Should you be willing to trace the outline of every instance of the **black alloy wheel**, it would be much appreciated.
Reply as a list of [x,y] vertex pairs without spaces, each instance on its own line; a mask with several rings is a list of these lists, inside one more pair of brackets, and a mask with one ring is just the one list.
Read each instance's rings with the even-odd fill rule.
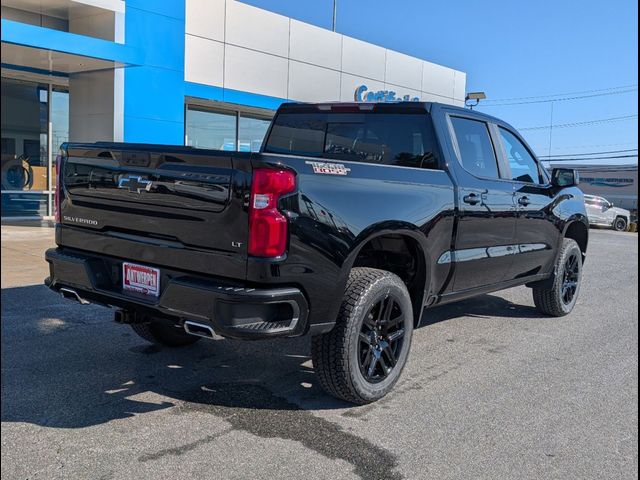
[[565,305],[570,305],[573,301],[577,291],[580,278],[580,262],[579,253],[573,252],[566,258],[565,262],[563,276],[562,293],[561,291],[562,300]]
[[391,272],[365,267],[355,267],[350,273],[341,307],[334,328],[329,332],[314,336],[312,340],[312,357],[318,380],[324,390],[337,398],[360,405],[370,403],[382,398],[391,391],[401,375],[409,354],[414,326],[414,319],[412,299],[403,280]]
[[383,297],[372,307],[364,318],[359,336],[359,363],[361,372],[366,381],[370,383],[377,383],[387,378],[396,365],[404,344],[404,337],[405,333],[404,324],[405,318],[398,300],[393,295]]
[[576,241],[569,238],[565,238],[555,264],[554,275],[549,279],[532,285],[534,303],[538,311],[546,315],[561,317],[570,313],[575,305],[581,288],[582,276],[583,253]]

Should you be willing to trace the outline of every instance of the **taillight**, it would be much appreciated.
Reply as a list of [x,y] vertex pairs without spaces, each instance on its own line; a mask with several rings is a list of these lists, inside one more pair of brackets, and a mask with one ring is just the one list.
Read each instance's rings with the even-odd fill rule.
[[61,222],[61,201],[62,197],[61,188],[62,183],[61,176],[61,170],[62,156],[58,155],[56,158],[56,165],[55,169],[56,173],[56,189],[54,195],[54,212],[56,224]]
[[295,175],[291,171],[279,169],[257,169],[253,171],[253,176],[249,212],[249,231],[248,254],[252,256],[272,258],[282,256],[286,251],[288,235],[288,220],[278,209],[278,201],[282,196],[292,192],[296,185]]

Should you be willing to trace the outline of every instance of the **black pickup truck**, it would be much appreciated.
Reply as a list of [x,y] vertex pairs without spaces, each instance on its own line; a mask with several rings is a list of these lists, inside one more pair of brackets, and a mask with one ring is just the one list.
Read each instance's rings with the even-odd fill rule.
[[559,317],[569,313],[577,300],[588,239],[588,219],[575,171],[557,168],[549,175],[513,127],[497,119],[473,111],[440,104],[407,102],[390,104],[285,104],[277,111],[260,153],[224,152],[186,147],[112,143],[64,144],[58,162],[56,248],[45,253],[51,272],[45,283],[68,299],[116,307],[115,320],[129,325],[147,341],[178,347],[215,335],[245,340],[312,335],[312,357],[320,384],[333,395],[359,405],[377,400],[393,388],[406,362],[414,330],[430,307],[522,284],[532,287],[535,304],[541,313]]

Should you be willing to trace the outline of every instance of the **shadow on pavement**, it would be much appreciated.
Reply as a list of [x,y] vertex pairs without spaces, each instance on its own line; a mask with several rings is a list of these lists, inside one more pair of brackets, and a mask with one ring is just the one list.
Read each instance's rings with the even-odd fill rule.
[[[339,409],[351,406],[324,394],[316,383],[309,356],[309,338],[246,342],[229,340],[203,341],[183,349],[163,348],[148,344],[127,327],[112,323],[112,311],[101,307],[83,306],[63,300],[42,285],[2,289],[2,392],[1,415],[3,422],[26,422],[49,427],[80,428],[177,406],[183,409],[208,409],[224,415],[232,409],[259,410],[284,410]],[[532,307],[516,305],[494,296],[483,297],[429,310],[424,317],[426,326],[459,316],[531,318],[539,316]]]
[[[139,462],[153,461],[165,456],[180,455],[233,430],[244,431],[259,437],[293,440],[328,458],[346,461],[353,465],[354,473],[362,478],[399,480],[397,456],[309,410],[345,408],[350,406],[323,393],[314,383],[314,375],[309,362],[309,342],[307,338],[256,342],[244,342],[228,340],[203,341],[184,349],[160,348],[144,342],[128,328],[111,322],[112,312],[101,307],[81,306],[61,299],[43,286],[2,289],[2,422],[24,422],[52,428],[83,428],[170,408],[173,415],[209,414],[229,425],[222,433],[212,434],[193,443],[142,455]],[[185,417],[185,426],[194,420]]]
[[309,361],[309,338],[246,342],[229,340],[201,341],[191,347],[174,349],[152,345],[139,338],[129,327],[116,324],[112,321],[113,311],[101,307],[83,306],[64,300],[42,285],[2,289],[2,389],[1,416],[3,422],[26,422],[50,427],[77,428],[100,424],[113,420],[164,409],[186,402],[210,406],[262,409],[325,409],[346,408],[348,404],[336,400],[320,391]]
[[513,318],[515,319],[540,318],[544,317],[533,306],[517,304],[511,302],[497,295],[483,295],[481,296],[450,304],[432,308],[425,310],[422,321],[421,328],[444,321],[464,316],[479,318]]

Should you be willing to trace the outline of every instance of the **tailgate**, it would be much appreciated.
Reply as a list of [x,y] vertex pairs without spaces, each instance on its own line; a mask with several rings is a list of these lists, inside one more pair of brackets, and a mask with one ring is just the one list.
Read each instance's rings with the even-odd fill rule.
[[[122,246],[135,242],[167,247],[167,265],[172,264],[169,249],[180,250],[180,255],[185,255],[184,249],[228,257],[219,264],[228,265],[231,256],[235,265],[245,265],[238,260],[246,258],[246,242],[248,234],[248,220],[244,202],[244,193],[250,181],[250,158],[248,154],[201,150],[187,147],[117,144],[94,144],[88,145],[70,144],[66,146],[61,177],[64,186],[61,208],[61,224],[72,228],[64,230],[60,243],[65,244],[65,238],[72,239],[74,230],[84,235],[86,245],[83,249],[104,252],[104,239],[100,242],[86,242],[87,232],[125,241]],[[110,250],[123,258],[130,258],[124,246],[122,252]],[[209,268],[214,262],[207,262]]]

